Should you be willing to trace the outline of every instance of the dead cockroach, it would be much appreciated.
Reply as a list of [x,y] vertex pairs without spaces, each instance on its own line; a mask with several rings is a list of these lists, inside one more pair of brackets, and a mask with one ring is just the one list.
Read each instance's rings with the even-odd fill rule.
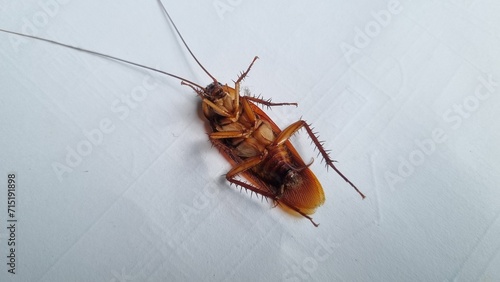
[[230,182],[273,201],[277,205],[305,217],[317,226],[310,216],[325,200],[324,192],[320,183],[309,167],[310,163],[306,164],[288,139],[299,130],[304,128],[324,160],[327,166],[332,168],[364,198],[365,197],[352,182],[339,171],[308,123],[303,120],[298,121],[281,130],[256,104],[269,107],[274,106],[293,105],[297,103],[272,103],[268,100],[247,96],[240,95],[240,84],[247,75],[258,57],[254,58],[246,70],[242,72],[234,83],[234,88],[220,82],[204,68],[188,46],[162,2],[157,1],[185,47],[202,70],[213,80],[207,87],[203,87],[198,84],[179,76],[112,56],[46,39],[1,29],[4,32],[43,41],[122,62],[163,74],[180,80],[182,84],[191,87],[202,101],[202,111],[212,130],[208,135],[211,142],[224,156],[232,164],[232,168],[226,175],[226,179]]

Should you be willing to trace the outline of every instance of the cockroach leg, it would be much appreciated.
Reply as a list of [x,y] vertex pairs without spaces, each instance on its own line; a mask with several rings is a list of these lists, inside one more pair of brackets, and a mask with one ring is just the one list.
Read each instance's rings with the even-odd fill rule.
[[316,147],[317,148],[328,166],[335,170],[342,178],[354,188],[363,199],[365,198],[365,195],[345,176],[335,167],[334,162],[329,156],[327,152],[312,130],[310,126],[303,120],[299,120],[286,128],[278,135],[274,141],[273,145],[281,145],[285,143],[292,135],[302,128],[305,128],[309,136],[312,140]]
[[311,217],[300,210],[294,206],[292,205],[286,204],[285,202],[281,201],[275,201],[279,204],[282,204],[298,213],[309,220],[316,228],[317,226],[318,228],[319,224],[313,221],[312,217]]
[[275,202],[275,206],[282,204],[296,212],[309,220],[316,228],[320,225],[313,221],[312,217],[306,214],[296,207],[292,205],[280,200],[276,195],[270,192],[260,189],[245,182],[235,179],[236,175],[257,165],[261,162],[261,157],[259,156],[257,157],[251,158],[245,161],[232,169],[226,174],[226,178],[229,182],[244,188],[264,197],[271,199]]
[[254,63],[258,58],[256,55],[248,67],[246,71],[242,72],[238,78],[234,83],[235,83],[235,90],[236,94],[235,98],[234,105],[239,106],[240,102],[240,96],[241,98],[240,91],[240,84],[243,79],[247,76],[250,70]]
[[271,192],[260,189],[245,182],[235,179],[237,175],[246,171],[260,164],[267,155],[267,150],[265,150],[262,155],[257,156],[253,157],[247,159],[235,166],[226,174],[226,178],[229,182],[237,185],[244,188],[261,195],[272,200],[277,201],[276,195]]
[[266,157],[268,153],[267,150],[264,150],[261,155],[256,156],[246,159],[236,166],[231,169],[226,175],[226,178],[228,178],[228,180],[233,178],[237,175],[260,164],[265,157]]
[[[239,85],[240,82],[246,77],[250,70],[253,65],[258,58],[258,56],[255,56],[252,61],[248,67],[246,71],[242,72],[235,83]],[[239,95],[239,92],[238,93]]]
[[231,117],[234,116],[225,109],[225,108],[218,106],[208,99],[203,97],[202,102],[206,104],[211,108],[218,114],[225,117]]
[[261,99],[256,97],[246,96],[247,99],[253,102],[258,103],[264,105],[268,107],[275,106],[286,106],[288,105],[297,107],[299,105],[296,103],[274,103],[270,101],[272,100],[267,100]]
[[252,109],[249,102],[248,101],[247,97],[243,97],[243,95],[240,100],[244,112],[249,121],[253,123],[254,129],[257,124],[257,118],[254,111]]
[[235,138],[239,138],[244,137],[248,135],[248,133],[244,131],[218,131],[220,132],[215,132],[209,133],[209,137],[212,139],[222,139]]
[[[269,107],[274,106],[278,106],[291,105],[298,106],[298,104],[296,103],[273,103],[269,100],[265,100],[257,98],[258,97],[244,96],[249,100]],[[255,56],[246,71],[242,72],[240,76],[238,78],[235,83],[235,87],[237,94],[240,94],[240,83],[248,74],[251,68],[255,62],[258,58],[258,56]]]

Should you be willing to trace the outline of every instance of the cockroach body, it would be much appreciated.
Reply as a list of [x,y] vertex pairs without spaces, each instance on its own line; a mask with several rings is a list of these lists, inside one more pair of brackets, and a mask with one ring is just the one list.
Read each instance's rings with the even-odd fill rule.
[[[234,166],[225,176],[228,181],[274,201],[277,205],[281,205],[309,219],[314,225],[318,226],[309,215],[315,212],[316,208],[324,204],[325,198],[321,184],[303,160],[288,139],[301,128],[305,128],[307,132],[328,166],[332,167],[342,177],[364,198],[365,196],[334,166],[332,160],[306,121],[300,120],[281,130],[255,103],[267,106],[298,105],[294,103],[274,103],[254,97],[240,96],[240,83],[245,78],[258,57],[255,57],[248,68],[239,77],[235,82],[235,88],[220,84],[212,75],[213,83],[202,89],[183,81],[183,84],[190,86],[202,99],[203,114],[208,121],[212,130],[209,134],[209,139]],[[251,183],[235,179],[239,174]]]
[[163,4],[158,0],[160,6],[186,48],[197,63],[210,78],[214,81],[206,87],[202,87],[198,84],[173,74],[108,55],[42,38],[0,29],[0,31],[47,42],[129,64],[163,74],[180,80],[182,84],[191,87],[201,99],[203,114],[207,120],[212,131],[208,135],[211,142],[224,156],[232,164],[232,169],[226,174],[226,178],[229,182],[269,199],[286,210],[299,214],[309,219],[314,225],[318,226],[310,216],[325,200],[323,189],[320,183],[309,167],[311,163],[306,164],[288,139],[299,130],[304,128],[313,142],[328,167],[332,168],[364,198],[365,197],[352,182],[335,167],[332,160],[311,128],[304,120],[300,120],[281,130],[256,104],[269,107],[288,105],[298,105],[294,103],[275,103],[255,97],[240,95],[240,83],[247,75],[258,57],[255,57],[247,69],[236,79],[234,88],[220,83],[202,65],[190,49]]
[[[238,185],[272,200],[277,204],[281,204],[310,219],[309,214],[313,213],[316,208],[324,203],[325,197],[320,183],[288,140],[291,135],[306,124],[302,121],[293,124],[283,131],[260,109],[253,102],[259,103],[267,106],[280,105],[287,105],[288,103],[273,104],[264,100],[239,95],[239,84],[250,68],[235,82],[235,89],[225,85],[210,85],[204,90],[216,97],[203,103],[203,112],[210,124],[213,132],[208,135],[211,141],[234,166],[226,175],[226,179],[231,183]],[[249,183],[236,179],[239,174],[251,182]],[[200,92],[199,95],[207,95]]]

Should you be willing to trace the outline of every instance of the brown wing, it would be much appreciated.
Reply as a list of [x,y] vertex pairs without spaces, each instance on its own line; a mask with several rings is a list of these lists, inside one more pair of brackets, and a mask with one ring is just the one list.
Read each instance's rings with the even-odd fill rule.
[[295,207],[305,214],[313,214],[317,208],[323,204],[325,200],[324,192],[320,183],[310,169],[304,169],[301,173],[303,182],[300,186],[293,189],[287,189],[283,195],[280,199],[281,202],[287,206],[291,207]]

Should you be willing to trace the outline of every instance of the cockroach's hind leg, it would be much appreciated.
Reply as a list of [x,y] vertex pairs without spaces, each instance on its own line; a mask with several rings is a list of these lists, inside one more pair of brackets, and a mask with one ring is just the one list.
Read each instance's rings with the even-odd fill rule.
[[228,178],[226,177],[229,182],[235,184],[259,195],[261,195],[266,198],[272,199],[274,203],[273,208],[281,204],[282,204],[296,212],[302,216],[308,219],[316,228],[320,225],[314,221],[310,216],[306,214],[296,207],[292,205],[287,204],[281,201],[273,194],[269,192],[262,190],[259,189],[245,182],[238,180],[234,178]]
[[330,156],[323,146],[323,142],[319,141],[318,139],[312,130],[309,124],[308,124],[304,121],[302,121],[302,126],[306,129],[307,133],[320,153],[323,157],[327,166],[331,167],[346,182],[350,184],[352,188],[358,192],[362,199],[366,198],[366,197],[354,184],[332,163],[336,162],[330,158]]
[[311,217],[306,215],[305,217],[308,219],[309,219],[309,220],[315,227],[319,227],[320,224],[315,222]]
[[306,130],[309,136],[312,140],[323,157],[323,158],[328,166],[335,170],[338,175],[342,177],[345,181],[351,185],[362,198],[363,200],[366,196],[347,178],[347,177],[343,175],[343,173],[338,170],[334,164],[335,161],[331,159],[327,151],[324,149],[323,144],[324,142],[319,141],[317,137],[312,130],[309,124],[308,124],[304,121],[302,121],[302,125]]
[[284,143],[294,134],[302,128],[305,128],[307,133],[318,150],[322,156],[328,166],[335,170],[344,180],[352,186],[363,199],[366,197],[351,181],[338,170],[334,164],[334,161],[332,160],[323,146],[323,142],[320,141],[309,124],[308,124],[303,120],[299,120],[286,128],[278,135],[273,143],[275,145],[279,145]]
[[233,178],[229,178],[226,176],[227,181],[238,186],[247,190],[249,190],[254,193],[273,200],[274,201],[276,201],[275,197],[272,193],[262,190],[243,181]]
[[319,223],[316,223],[312,218],[312,217],[306,214],[296,207],[292,205],[290,205],[282,201],[276,201],[279,206],[280,204],[284,205],[288,208],[291,209],[296,212],[302,216],[306,218],[316,227],[320,226],[319,225]]
[[279,201],[277,200],[273,200],[273,204],[272,208],[276,208],[279,204]]
[[257,156],[249,158],[245,160],[239,164],[235,166],[226,174],[226,178],[229,182],[266,197],[276,200],[276,196],[269,191],[265,191],[264,189],[260,189],[245,182],[236,179],[236,176],[260,164],[267,155],[267,151],[264,151],[262,155]]

